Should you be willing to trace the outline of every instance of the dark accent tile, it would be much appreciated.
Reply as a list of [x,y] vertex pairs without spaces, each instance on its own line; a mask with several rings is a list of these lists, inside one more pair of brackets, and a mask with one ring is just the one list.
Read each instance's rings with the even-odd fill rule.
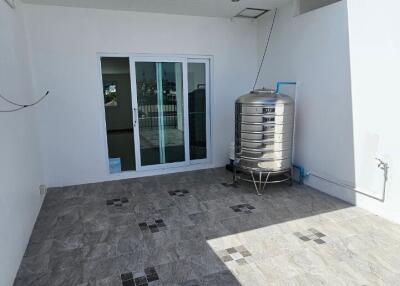
[[116,199],[118,198],[112,200],[115,202],[121,201],[119,200],[121,199]]
[[299,232],[294,232],[296,233],[292,233],[299,238],[303,236],[303,234]]
[[240,265],[244,265],[247,264],[247,261],[243,258],[239,259],[235,261]]
[[156,273],[156,271],[154,267],[146,267],[144,270],[146,275],[148,275]]
[[156,225],[159,227],[166,227],[166,225],[162,219],[157,219],[159,220],[155,220]]
[[148,282],[151,282],[159,280],[158,274],[156,273],[152,273],[154,274],[147,275],[147,278]]
[[107,200],[106,205],[113,205],[114,201],[113,203],[113,200]]
[[127,203],[128,201],[129,200],[125,197],[122,197],[121,200],[122,203]]
[[307,236],[304,236],[300,237],[301,240],[306,241],[310,241],[310,237],[309,239]]
[[148,226],[150,230],[152,233],[159,232],[159,229],[156,224],[152,224],[154,225],[150,225]]
[[171,196],[175,196],[176,195],[175,191],[168,191],[168,192]]
[[322,238],[320,237],[325,237],[326,235],[320,232],[315,232],[317,233],[314,233],[317,237]]
[[134,280],[133,279],[131,280],[122,281],[122,286],[135,286]]
[[147,285],[147,278],[143,276],[142,277],[138,277],[134,279],[135,285],[139,286],[146,285]]
[[257,209],[253,206],[250,205],[246,207],[250,210],[252,210]]
[[251,255],[251,253],[247,250],[243,251],[241,251],[240,254],[244,257],[252,256]]
[[249,210],[245,210],[244,213],[249,214],[251,214],[253,212]]
[[133,273],[131,272],[127,272],[129,273],[125,273],[121,274],[121,280],[124,281],[133,279]]
[[188,194],[190,192],[188,190],[184,189],[182,191],[183,194]]
[[221,258],[223,262],[233,261],[232,260],[234,259],[229,255],[225,256],[224,256]]
[[323,244],[327,243],[323,240],[321,239],[317,239],[313,241],[316,242],[318,244]]
[[236,253],[238,251],[236,249],[232,247],[233,248],[229,248],[225,250],[230,254]]
[[140,229],[143,231],[147,230],[148,228],[148,227],[147,223],[140,223],[138,224]]

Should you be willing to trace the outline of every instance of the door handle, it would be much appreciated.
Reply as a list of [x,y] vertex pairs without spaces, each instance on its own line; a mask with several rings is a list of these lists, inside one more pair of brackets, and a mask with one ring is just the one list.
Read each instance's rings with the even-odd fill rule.
[[134,123],[133,127],[134,126],[135,127],[137,123],[137,119],[138,121],[137,116],[137,109],[135,108],[133,108]]

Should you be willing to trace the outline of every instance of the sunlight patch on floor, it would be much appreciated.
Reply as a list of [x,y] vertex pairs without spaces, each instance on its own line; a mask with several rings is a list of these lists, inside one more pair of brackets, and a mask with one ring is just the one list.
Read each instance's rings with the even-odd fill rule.
[[400,273],[393,268],[400,260],[393,261],[393,256],[386,250],[390,247],[400,250],[400,241],[396,241],[394,234],[400,235],[398,227],[396,233],[390,233],[386,232],[396,227],[385,220],[388,228],[380,232],[382,219],[356,207],[348,208],[268,226],[208,240],[208,245],[242,285],[318,285],[318,283],[329,285],[368,284],[372,282],[381,285],[384,281],[388,281]]

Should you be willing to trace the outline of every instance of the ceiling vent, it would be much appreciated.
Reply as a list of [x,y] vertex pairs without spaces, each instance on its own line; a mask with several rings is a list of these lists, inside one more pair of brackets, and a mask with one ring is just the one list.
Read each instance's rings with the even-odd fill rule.
[[245,8],[234,17],[246,18],[255,19],[256,19],[268,12],[269,10],[264,9],[250,8]]

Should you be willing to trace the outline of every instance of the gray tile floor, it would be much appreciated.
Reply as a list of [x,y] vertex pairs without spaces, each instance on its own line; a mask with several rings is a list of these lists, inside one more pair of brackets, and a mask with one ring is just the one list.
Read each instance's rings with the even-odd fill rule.
[[231,174],[222,168],[200,171],[53,189],[48,192],[34,229],[14,285],[200,285],[400,285],[400,227],[363,210],[304,186],[295,185],[291,187],[284,185],[269,186],[266,193],[261,197],[256,196],[251,185],[242,184],[238,187],[231,185]]

